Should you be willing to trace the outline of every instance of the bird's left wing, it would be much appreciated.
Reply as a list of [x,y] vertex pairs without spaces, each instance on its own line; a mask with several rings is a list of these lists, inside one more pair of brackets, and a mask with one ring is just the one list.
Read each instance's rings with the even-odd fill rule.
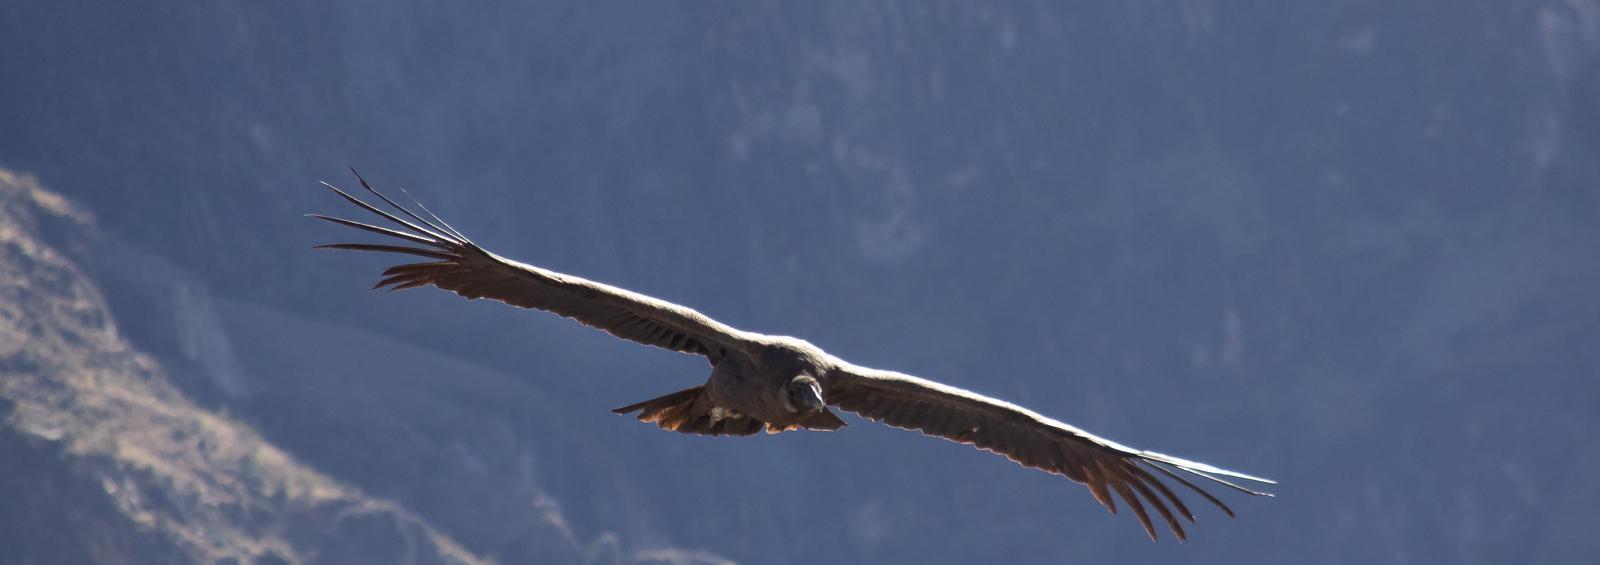
[[1113,513],[1117,511],[1113,491],[1131,508],[1152,540],[1157,536],[1144,504],[1152,505],[1179,539],[1187,537],[1176,515],[1193,522],[1195,517],[1162,479],[1168,479],[1190,489],[1232,516],[1233,512],[1226,504],[1179,474],[1178,470],[1251,495],[1271,496],[1242,487],[1222,477],[1274,484],[1267,480],[1153,452],[1128,448],[1018,406],[932,381],[898,373],[845,365],[835,370],[827,381],[826,403],[891,426],[940,437],[1003,455],[1019,464],[1057,474],[1086,485],[1095,498]]
[[432,285],[470,299],[487,298],[515,306],[548,311],[631,341],[687,353],[705,355],[714,362],[732,350],[748,354],[745,334],[689,308],[616,287],[506,259],[479,247],[446,223],[419,206],[431,221],[401,206],[371,187],[357,172],[357,178],[364,189],[394,209],[393,213],[357,198],[331,184],[322,184],[343,198],[392,224],[392,228],[316,214],[311,217],[400,240],[411,245],[360,243],[337,243],[317,246],[327,248],[405,254],[432,260],[389,267],[374,288],[404,289]]

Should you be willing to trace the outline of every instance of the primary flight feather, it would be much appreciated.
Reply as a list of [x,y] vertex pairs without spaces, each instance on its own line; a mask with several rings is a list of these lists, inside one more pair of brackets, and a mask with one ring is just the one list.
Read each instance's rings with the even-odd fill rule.
[[368,203],[329,183],[322,184],[345,200],[383,219],[390,227],[316,214],[312,217],[399,240],[388,244],[336,243],[317,247],[411,255],[424,260],[390,267],[374,288],[405,289],[431,285],[471,299],[485,298],[524,308],[544,310],[638,343],[707,357],[713,369],[705,384],[614,410],[673,431],[712,435],[746,435],[802,429],[835,431],[846,424],[829,409],[833,407],[893,426],[968,444],[1006,457],[1022,465],[1061,475],[1087,486],[1094,498],[1115,514],[1119,497],[1134,513],[1150,538],[1157,539],[1147,504],[1180,540],[1187,538],[1182,522],[1196,519],[1168,482],[1184,487],[1232,516],[1234,511],[1190,478],[1250,495],[1271,496],[1242,486],[1238,481],[1275,484],[1269,480],[1153,452],[1128,448],[1019,406],[921,378],[852,365],[800,339],[741,331],[716,321],[692,309],[619,288],[503,258],[485,250],[418,204],[420,216],[377,191],[357,173],[360,186],[390,209]]

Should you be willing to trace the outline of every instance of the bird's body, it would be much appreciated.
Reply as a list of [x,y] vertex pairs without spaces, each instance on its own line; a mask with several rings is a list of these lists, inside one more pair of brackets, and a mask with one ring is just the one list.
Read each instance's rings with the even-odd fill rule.
[[809,343],[790,337],[747,334],[753,355],[724,355],[713,363],[712,371],[705,384],[637,404],[613,410],[621,415],[641,411],[640,419],[673,431],[711,435],[748,435],[764,430],[773,433],[797,429],[828,431],[843,427],[845,423],[823,405],[822,391],[842,363]]
[[718,406],[723,406],[763,421],[779,429],[802,426],[813,418],[812,414],[792,411],[793,401],[785,403],[787,386],[792,379],[804,374],[819,379],[819,386],[825,387],[827,378],[836,363],[825,353],[810,344],[800,340],[770,336],[760,336],[765,343],[759,347],[759,354],[752,360],[739,355],[725,358],[714,367],[706,385],[711,400]]
[[1157,453],[1125,447],[1015,405],[917,377],[852,365],[798,338],[758,334],[730,328],[691,309],[618,288],[506,259],[482,249],[433,215],[426,220],[375,191],[362,179],[361,186],[406,217],[396,216],[324,183],[340,196],[394,224],[398,230],[328,216],[312,215],[338,224],[410,242],[416,246],[359,243],[326,245],[321,247],[414,255],[433,260],[390,267],[377,286],[401,289],[432,285],[471,299],[488,298],[519,307],[545,310],[639,343],[706,357],[713,367],[706,383],[615,410],[672,431],[710,435],[746,435],[803,429],[826,431],[846,426],[830,407],[893,426],[976,446],[1019,463],[1083,483],[1100,503],[1116,513],[1115,494],[1132,509],[1151,538],[1157,537],[1145,505],[1151,506],[1180,540],[1186,536],[1178,518],[1194,522],[1194,516],[1162,479],[1182,485],[1232,515],[1227,505],[1179,474],[1177,470],[1251,495],[1264,495],[1222,477],[1267,483],[1271,481]]

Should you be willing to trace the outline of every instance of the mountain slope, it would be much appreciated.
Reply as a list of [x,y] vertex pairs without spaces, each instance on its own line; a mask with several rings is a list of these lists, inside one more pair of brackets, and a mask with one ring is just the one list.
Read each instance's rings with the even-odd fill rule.
[[305,467],[231,417],[199,408],[172,386],[159,363],[126,344],[96,288],[66,256],[34,233],[52,230],[91,231],[90,217],[28,179],[0,169],[0,396],[7,406],[0,443],[4,445],[4,490],[21,496],[22,505],[6,505],[7,522],[60,525],[34,532],[9,527],[6,546],[20,562],[90,561],[136,563],[254,561],[274,562],[473,563],[481,561],[408,511]]

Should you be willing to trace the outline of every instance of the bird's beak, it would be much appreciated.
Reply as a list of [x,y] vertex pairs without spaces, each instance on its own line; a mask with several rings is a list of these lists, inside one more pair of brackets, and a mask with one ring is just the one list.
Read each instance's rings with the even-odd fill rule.
[[813,383],[809,386],[810,394],[803,395],[803,402],[806,408],[809,413],[818,413],[823,411],[826,407],[819,385]]

